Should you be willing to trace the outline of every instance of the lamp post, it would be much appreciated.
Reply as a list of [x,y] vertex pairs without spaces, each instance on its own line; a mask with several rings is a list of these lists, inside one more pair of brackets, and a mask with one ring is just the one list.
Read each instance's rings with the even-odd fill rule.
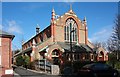
[[72,53],[72,32],[76,31],[75,30],[71,30],[73,31],[70,31],[70,50]]
[[72,32],[76,31],[74,29],[70,31],[70,53],[72,53],[72,61],[71,59],[72,65],[71,63],[72,70],[72,74],[73,72],[73,57],[74,59],[72,48]]

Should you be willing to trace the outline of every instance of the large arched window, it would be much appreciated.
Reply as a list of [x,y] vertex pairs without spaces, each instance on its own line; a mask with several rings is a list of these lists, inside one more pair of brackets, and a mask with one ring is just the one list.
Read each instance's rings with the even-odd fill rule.
[[66,21],[64,29],[64,33],[65,39],[64,37],[65,41],[70,41],[70,33],[73,29],[74,30],[71,34],[71,38],[73,42],[76,42],[77,40],[77,25],[75,21],[71,18],[70,18]]

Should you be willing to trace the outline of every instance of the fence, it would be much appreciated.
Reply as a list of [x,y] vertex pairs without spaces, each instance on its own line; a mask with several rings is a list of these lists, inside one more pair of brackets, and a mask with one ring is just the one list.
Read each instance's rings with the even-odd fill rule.
[[59,66],[57,65],[53,65],[45,59],[41,60],[38,61],[36,66],[38,70],[43,71],[50,74],[54,75],[58,75],[59,73]]
[[51,73],[51,64],[45,59],[41,60],[40,60],[36,63],[37,65],[36,64],[37,69],[48,73]]

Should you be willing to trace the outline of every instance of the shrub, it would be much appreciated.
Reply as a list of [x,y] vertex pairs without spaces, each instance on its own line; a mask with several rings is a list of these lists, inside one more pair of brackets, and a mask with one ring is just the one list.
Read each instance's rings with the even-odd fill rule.
[[19,66],[24,66],[26,68],[30,67],[30,57],[27,55],[24,56],[20,55],[16,58],[16,65]]
[[120,62],[118,60],[115,64],[115,68],[118,69],[120,69]]
[[18,66],[22,66],[24,64],[24,60],[23,56],[19,55],[16,59],[16,65]]
[[27,55],[25,55],[24,58],[24,67],[27,68],[28,68],[29,65],[30,67],[30,57]]

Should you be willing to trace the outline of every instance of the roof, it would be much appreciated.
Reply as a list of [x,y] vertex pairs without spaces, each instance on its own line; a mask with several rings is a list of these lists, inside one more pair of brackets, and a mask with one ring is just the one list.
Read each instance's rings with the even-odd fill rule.
[[32,47],[31,47],[27,48],[27,49],[22,51],[22,53],[26,53],[27,52],[32,51]]
[[15,57],[24,53],[26,53],[32,51],[32,47],[30,47],[25,50],[19,50],[21,51],[13,55]]
[[13,39],[13,38],[16,36],[9,33],[1,30],[0,31],[0,36],[3,37],[9,37]]
[[23,45],[27,43],[35,38],[39,35],[43,33],[46,29],[47,29],[52,25],[47,26],[44,30],[43,30],[39,32],[39,33],[34,35],[29,39],[22,44]]
[[[88,53],[93,51],[94,50],[87,45],[83,44],[76,45],[76,43],[74,43],[73,42],[72,47],[73,52],[77,52],[84,53],[84,52]],[[61,46],[61,48],[65,49],[67,52],[70,52],[70,43],[61,42],[57,42],[57,44]]]
[[[78,53],[89,53],[93,52],[93,49],[91,48],[87,45],[83,44],[79,44],[79,45],[75,43],[74,44],[73,42],[72,47],[73,52]],[[56,42],[55,44],[59,45],[61,48],[65,50],[65,52],[71,53],[69,52],[71,52],[70,49],[70,43],[68,42]],[[40,48],[40,53],[42,51],[46,51],[47,48],[49,48],[49,46],[47,46],[45,47],[41,49]],[[50,46],[52,46],[51,44]]]

